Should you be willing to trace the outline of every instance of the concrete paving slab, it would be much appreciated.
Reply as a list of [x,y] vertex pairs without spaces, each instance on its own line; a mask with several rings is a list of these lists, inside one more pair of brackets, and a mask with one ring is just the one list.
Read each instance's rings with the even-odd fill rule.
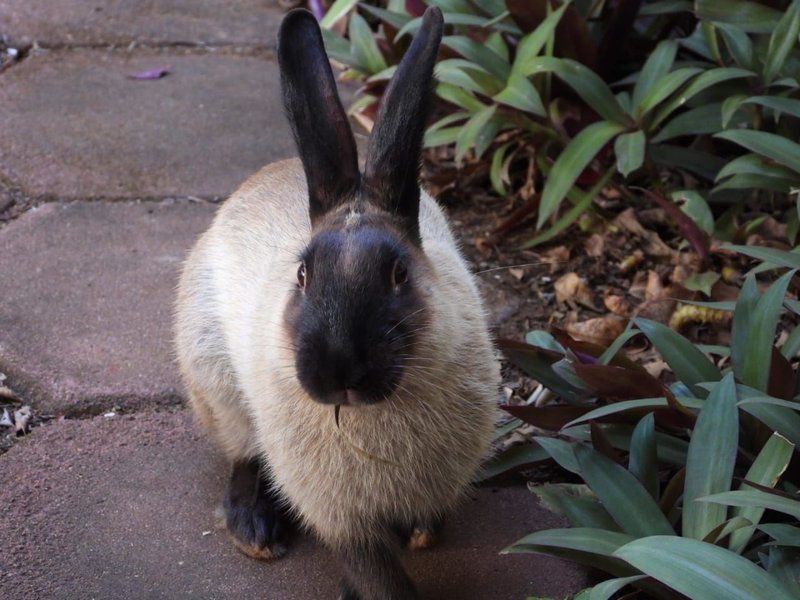
[[139,0],[4,0],[0,5],[0,37],[4,37],[13,45],[25,45],[37,42],[42,45],[126,45],[134,41],[143,44],[244,44],[274,46],[279,22],[284,12],[275,0],[163,0],[143,2]]
[[[0,458],[4,484],[0,489],[0,504],[3,508],[0,531],[4,551],[0,553],[0,596],[8,600],[66,598],[268,598],[272,600],[335,599],[340,571],[329,553],[307,536],[295,541],[286,557],[273,563],[260,563],[239,554],[215,524],[214,511],[221,498],[227,468],[193,424],[186,411],[169,411],[108,418],[56,421],[37,429]],[[584,587],[585,572],[568,562],[532,555],[499,556],[499,549],[531,531],[563,525],[557,517],[540,507],[523,487],[478,490],[446,524],[441,544],[433,550],[407,555],[407,566],[426,600],[520,600],[528,595],[562,598]]]
[[[278,64],[264,57],[225,53],[179,54],[154,51],[112,52],[105,50],[61,50],[35,54],[4,73],[0,93],[0,171],[34,198],[62,199],[133,198],[160,198],[174,196],[225,197],[248,176],[267,163],[296,154],[280,102]],[[131,80],[126,75],[163,66],[170,74],[158,80]]]
[[181,388],[173,359],[171,325],[174,292],[179,266],[191,244],[210,222],[215,205],[184,201],[159,203],[95,203],[47,204],[28,212],[0,231],[0,281],[4,282],[0,302],[0,372],[6,373],[19,393],[40,412],[60,414],[103,411],[116,405],[131,408],[178,401]]

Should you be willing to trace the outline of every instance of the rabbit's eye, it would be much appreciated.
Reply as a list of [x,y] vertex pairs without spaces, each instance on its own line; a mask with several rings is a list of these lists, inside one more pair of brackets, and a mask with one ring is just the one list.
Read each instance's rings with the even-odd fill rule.
[[402,260],[398,259],[395,263],[393,268],[392,279],[393,285],[396,287],[402,285],[408,281],[408,272],[406,264]]
[[297,276],[298,284],[300,288],[304,289],[306,284],[306,270],[305,263],[301,263],[298,268],[297,272]]

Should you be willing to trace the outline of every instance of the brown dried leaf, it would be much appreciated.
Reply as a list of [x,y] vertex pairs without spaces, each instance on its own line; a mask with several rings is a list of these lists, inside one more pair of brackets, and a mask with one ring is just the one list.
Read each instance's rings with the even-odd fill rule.
[[570,304],[576,302],[591,309],[596,310],[593,304],[592,295],[585,281],[574,272],[570,272],[557,279],[554,284],[557,302]]
[[549,264],[551,274],[556,272],[568,262],[570,257],[570,250],[565,246],[560,246],[549,249],[541,254],[542,263]]
[[604,299],[604,305],[613,314],[621,317],[628,318],[631,313],[631,308],[628,302],[621,296],[614,294],[607,294]]
[[613,315],[608,315],[591,319],[582,322],[566,324],[565,329],[570,335],[580,340],[591,342],[604,346],[611,344],[622,332],[625,327],[625,320]]
[[648,273],[647,283],[645,289],[645,301],[652,301],[661,299],[665,296],[664,291],[664,287],[658,274],[658,273],[653,270],[649,270]]
[[618,215],[614,222],[618,226],[632,234],[645,239],[648,243],[646,248],[646,252],[651,255],[661,257],[672,257],[678,253],[665,244],[658,234],[643,227],[637,219],[633,208],[629,208]]
[[595,258],[599,258],[603,255],[605,243],[605,238],[599,234],[595,233],[590,236],[584,243],[584,247],[587,254],[588,255]]

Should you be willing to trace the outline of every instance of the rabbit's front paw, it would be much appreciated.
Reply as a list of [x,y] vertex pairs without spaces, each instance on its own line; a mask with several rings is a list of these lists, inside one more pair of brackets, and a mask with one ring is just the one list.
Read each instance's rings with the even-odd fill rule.
[[273,489],[270,481],[261,474],[258,461],[251,461],[235,463],[224,503],[225,526],[237,548],[251,558],[266,560],[278,558],[285,554],[287,550],[286,540],[291,524],[281,499]]

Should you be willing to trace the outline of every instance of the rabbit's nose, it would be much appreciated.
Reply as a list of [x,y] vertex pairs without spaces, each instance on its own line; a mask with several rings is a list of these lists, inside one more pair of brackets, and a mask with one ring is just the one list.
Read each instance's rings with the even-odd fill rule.
[[367,378],[367,368],[362,365],[349,365],[344,380],[344,385],[345,389],[358,390],[363,387],[364,382]]

